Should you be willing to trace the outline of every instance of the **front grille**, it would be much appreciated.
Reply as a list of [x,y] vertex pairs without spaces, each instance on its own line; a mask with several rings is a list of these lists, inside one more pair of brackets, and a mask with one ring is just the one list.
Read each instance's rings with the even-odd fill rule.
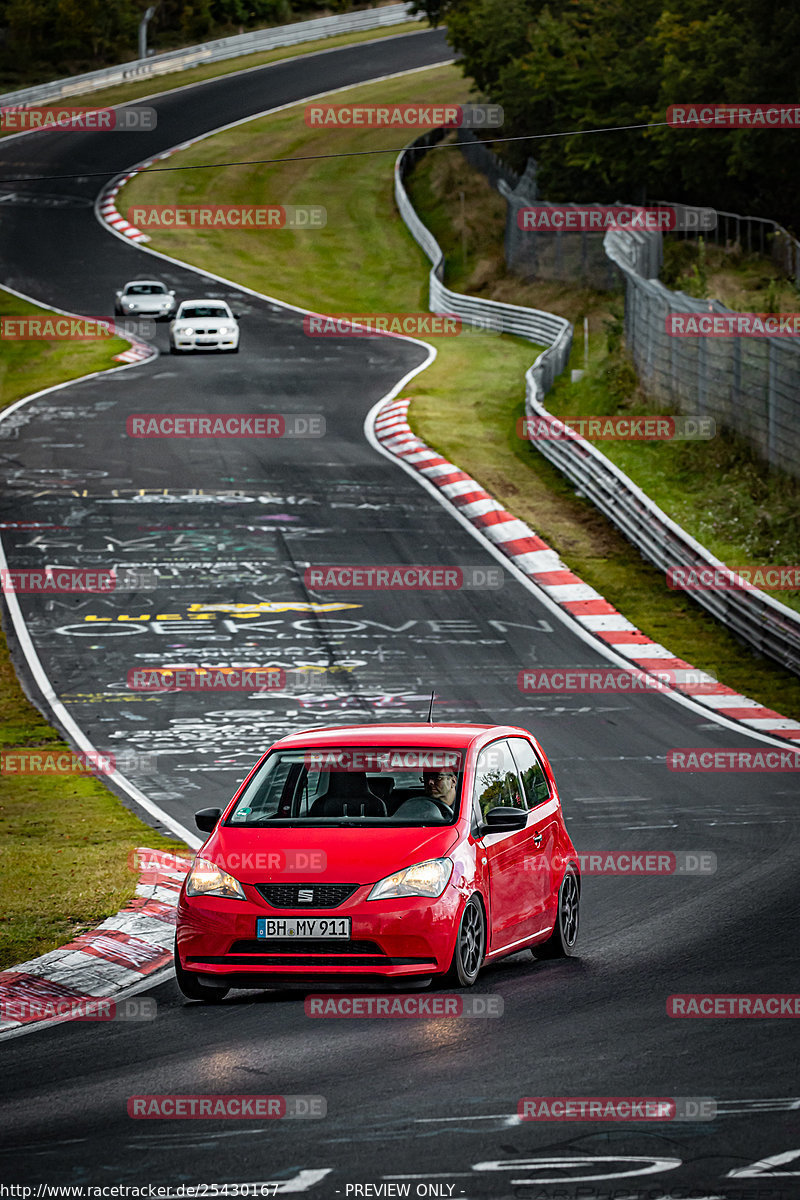
[[[256,884],[257,890],[270,906],[279,909],[327,909],[337,907],[357,891],[360,884]],[[306,893],[311,892],[313,899],[300,901],[298,894],[301,889]]]
[[230,954],[256,953],[261,954],[270,953],[279,954],[306,953],[304,954],[322,953],[328,955],[357,955],[362,954],[383,956],[383,952],[378,944],[371,941],[343,940],[339,942],[333,942],[328,939],[268,939],[238,940],[230,946]]

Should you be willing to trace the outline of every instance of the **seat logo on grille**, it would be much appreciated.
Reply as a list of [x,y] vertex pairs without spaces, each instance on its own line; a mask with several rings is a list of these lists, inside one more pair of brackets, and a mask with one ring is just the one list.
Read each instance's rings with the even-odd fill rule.
[[300,888],[298,891],[298,902],[305,903],[313,903],[314,897],[313,889],[309,888]]

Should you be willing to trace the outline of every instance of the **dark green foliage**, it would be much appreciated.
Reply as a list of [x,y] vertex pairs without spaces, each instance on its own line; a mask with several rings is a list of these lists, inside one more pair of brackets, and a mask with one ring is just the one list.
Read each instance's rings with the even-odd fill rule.
[[[716,102],[790,102],[800,94],[800,9],[795,0],[550,0],[429,0],[418,7],[447,24],[449,41],[462,56],[463,70],[485,96],[505,108],[504,136],[551,133],[663,121],[670,104]],[[800,130],[675,129],[663,126],[655,129],[561,137],[550,140],[513,143],[500,151],[519,169],[531,153],[539,163],[540,194],[551,200],[640,201],[665,198],[746,213],[768,215],[797,229],[797,196],[800,192]]]
[[[149,0],[0,0],[0,86],[3,90],[95,69],[113,63],[135,59],[138,52],[138,24]],[[238,33],[244,30],[316,16],[323,12],[341,12],[366,5],[347,0],[161,0],[148,29],[148,45],[157,51]]]

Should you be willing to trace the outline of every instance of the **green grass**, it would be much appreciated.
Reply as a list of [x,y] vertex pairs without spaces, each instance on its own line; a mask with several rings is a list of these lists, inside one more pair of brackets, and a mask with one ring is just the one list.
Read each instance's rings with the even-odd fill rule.
[[[98,107],[111,106],[126,103],[162,92],[209,80],[291,58],[348,45],[422,30],[427,27],[420,21],[410,21],[399,25],[323,38],[193,68],[145,78],[86,93],[81,93],[53,103],[62,106],[72,105]],[[3,89],[10,91],[20,90],[27,85],[18,83]],[[0,137],[9,135],[0,128]]]
[[[800,481],[775,470],[769,470],[741,438],[720,430],[713,440],[691,442],[594,442],[610,460],[628,474],[651,498],[720,560],[732,566],[775,564],[800,563]],[[573,384],[566,375],[558,380],[547,400],[549,410],[560,416],[585,416],[611,413],[640,414],[668,411],[666,406],[649,405],[638,386],[634,369],[618,349],[609,353],[599,345],[585,377]],[[772,591],[768,594],[800,612],[800,591]]]
[[[568,563],[643,630],[679,655],[783,713],[800,716],[800,680],[742,648],[727,631],[686,596],[667,590],[663,576],[644,562],[636,550],[529,445],[515,437],[515,422],[523,414],[524,374],[539,349],[515,338],[436,338],[437,362],[408,386],[413,424],[419,435],[466,470],[551,543]],[[317,232],[154,231],[153,247],[272,295],[325,311],[426,311],[428,263],[403,226],[392,200],[393,154],[380,155],[179,172],[169,177],[146,171],[125,187],[119,205],[178,203],[324,203],[328,211],[328,226]],[[603,355],[611,300],[608,294],[557,284],[525,284],[505,274],[502,253],[504,203],[479,174],[470,170],[457,150],[435,150],[412,177],[410,188],[421,215],[435,232],[449,259],[448,284],[470,292],[559,312],[577,322],[588,317],[592,360]],[[173,165],[203,164],[254,157],[296,155],[397,146],[401,140],[387,131],[343,132],[336,137],[305,128],[301,107],[224,132],[172,158]],[[337,101],[390,102],[420,98],[456,101],[463,98],[463,84],[456,69],[447,67],[378,85],[364,85],[338,97]],[[465,229],[461,229],[458,191],[465,191]],[[467,258],[461,259],[462,236],[466,236]]]
[[674,234],[664,238],[664,263],[659,277],[667,286],[700,298],[716,298],[735,311],[774,312],[796,312],[800,295],[794,281],[785,277],[772,259],[755,252],[746,252],[738,244],[728,247],[718,246],[706,239],[680,239]]
[[[127,810],[95,776],[13,775],[0,773],[0,970],[48,951],[117,912],[134,895],[137,877],[127,866],[129,852],[138,845],[186,851],[184,844],[163,837]],[[129,344],[117,338],[104,342],[0,342],[0,407],[5,407],[26,394],[114,365],[111,357]],[[0,752],[45,747],[55,752],[68,751],[67,745],[23,694],[10,661],[5,639],[0,635]],[[47,312],[0,290],[0,315],[24,315]]]
[[[645,562],[634,547],[530,445],[516,437],[516,421],[525,414],[523,384],[487,389],[481,404],[461,405],[458,395],[425,392],[426,375],[413,382],[412,424],[419,436],[470,473],[552,545],[569,566],[646,633],[692,664],[711,672],[728,685],[791,717],[800,718],[800,679],[747,649],[686,595],[667,589],[663,574]],[[571,367],[583,367],[582,317],[589,321],[589,371],[574,385],[567,369],[547,396],[547,407],[559,415],[654,412],[637,388],[635,372],[613,341],[621,305],[620,297],[550,282],[523,282],[506,273],[502,250],[506,203],[457,153],[430,154],[410,177],[409,190],[418,212],[446,252],[448,286],[494,299],[526,304],[562,314],[577,324]],[[800,532],[796,518],[800,488],[796,481],[769,471],[737,439],[720,437],[709,443],[598,443],[602,451],[630,475],[664,509],[723,560],[739,566],[750,562],[800,562]],[[794,593],[773,593],[785,602],[796,603]],[[464,192],[465,229],[461,221],[460,192]]]
[[[16,400],[59,382],[67,381],[109,367],[119,365],[113,362],[113,357],[129,347],[129,342],[117,337],[100,341],[55,341],[51,342],[0,340],[0,408],[8,406]],[[0,316],[53,315],[49,311],[27,302],[0,288]]]
[[[327,312],[428,312],[428,261],[411,241],[394,205],[391,181],[394,149],[384,154],[185,171],[167,175],[145,170],[123,189],[117,204],[123,214],[135,205],[224,203],[325,205],[328,224],[321,230],[151,230],[152,247],[274,296]],[[223,132],[171,158],[171,164],[184,166],[263,157],[266,144],[270,157],[392,148],[411,140],[415,131],[363,130],[337,132],[307,128],[302,106]],[[426,387],[443,390],[457,385],[464,402],[478,402],[494,375],[521,378],[536,351],[516,339],[475,335],[425,338],[437,346],[438,358],[425,374]],[[357,87],[337,96],[337,103],[368,102],[394,103],[422,97],[432,103],[465,98],[459,71],[446,66],[417,76]]]

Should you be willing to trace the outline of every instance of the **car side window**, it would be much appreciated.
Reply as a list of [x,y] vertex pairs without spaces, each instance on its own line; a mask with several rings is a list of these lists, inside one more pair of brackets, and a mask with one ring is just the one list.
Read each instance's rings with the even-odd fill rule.
[[543,768],[536,755],[532,745],[523,738],[510,738],[509,742],[521,777],[527,803],[527,807],[532,808],[548,800],[550,793],[549,785]]
[[516,766],[506,741],[499,741],[492,744],[480,752],[477,762],[474,790],[474,801],[484,818],[490,809],[500,806],[504,807],[527,808],[522,796]]

